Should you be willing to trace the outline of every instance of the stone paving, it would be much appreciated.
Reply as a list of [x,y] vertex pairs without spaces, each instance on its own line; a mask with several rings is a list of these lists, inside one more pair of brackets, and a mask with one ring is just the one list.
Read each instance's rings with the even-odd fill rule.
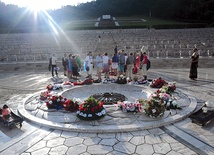
[[[214,154],[214,124],[213,120],[207,125],[203,127],[193,123],[188,117],[180,121],[164,126],[145,130],[107,133],[93,133],[77,131],[67,131],[51,127],[47,127],[27,121],[24,121],[22,129],[15,127],[11,130],[9,130],[2,125],[0,125],[1,129],[0,134],[0,154],[18,154],[25,155],[48,154],[99,154],[137,154],[149,154],[156,155],[161,154],[174,155],[181,154],[185,155],[192,154]],[[50,73],[44,72],[6,72],[0,74],[0,83],[1,105],[8,104],[16,113],[17,111],[18,105],[23,104],[34,93],[44,90],[47,84],[51,83],[54,79],[50,78]],[[197,71],[199,76],[198,81],[190,81],[188,78],[189,69],[154,69],[149,71],[149,78],[156,78],[161,77],[168,81],[176,81],[179,89],[187,95],[195,98],[197,102],[196,110],[200,108],[206,101],[214,101],[213,90],[214,80],[214,69],[203,69],[201,68]],[[67,78],[59,76],[63,80]]]

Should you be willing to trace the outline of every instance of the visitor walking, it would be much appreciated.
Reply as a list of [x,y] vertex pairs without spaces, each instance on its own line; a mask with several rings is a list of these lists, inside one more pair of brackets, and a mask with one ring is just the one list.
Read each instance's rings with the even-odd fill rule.
[[191,58],[191,62],[190,71],[189,78],[193,80],[196,80],[197,78],[197,70],[198,66],[199,56],[197,48],[194,48],[193,51]]

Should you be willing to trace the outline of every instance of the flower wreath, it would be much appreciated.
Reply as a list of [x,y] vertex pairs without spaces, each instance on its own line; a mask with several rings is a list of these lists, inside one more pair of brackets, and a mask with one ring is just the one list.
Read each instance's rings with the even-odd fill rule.
[[164,85],[168,83],[164,80],[160,78],[162,77],[158,78],[160,79],[154,79],[150,85],[150,87],[155,88],[160,88]]
[[47,105],[48,109],[55,109],[59,110],[63,108],[63,106],[64,102],[68,99],[62,97],[60,94],[60,96],[56,95],[52,95],[54,96],[51,96],[47,98],[48,100],[46,103],[46,107]]
[[120,75],[116,81],[116,83],[121,84],[126,84],[127,82],[127,80],[125,76],[124,75]]
[[122,102],[118,102],[117,104],[121,109],[123,112],[138,112],[142,110],[142,105],[138,102],[133,103],[129,101],[124,101]]
[[156,117],[162,117],[164,114],[165,110],[165,106],[164,101],[160,96],[159,94],[151,94],[151,95],[147,101],[145,105],[145,109],[144,109],[147,116]]
[[76,100],[68,99],[70,100],[66,100],[63,104],[63,106],[67,112],[68,111],[73,112],[78,110],[79,108],[78,102],[74,101]]
[[49,90],[58,90],[63,89],[63,88],[62,84],[49,84],[46,88]]
[[91,97],[90,97],[82,103],[79,107],[79,110],[77,112],[77,117],[81,119],[88,120],[93,120],[98,119],[104,116],[105,116],[106,112],[103,106],[103,103],[101,101],[97,101],[95,98]]
[[172,94],[176,89],[175,82],[173,83],[166,84],[156,91],[155,93],[151,94],[151,95],[148,100],[139,100],[139,102],[143,105],[145,105],[144,112],[145,110],[146,115],[153,117],[162,117],[165,111],[165,110],[176,109],[181,109],[178,104],[177,105],[176,99]]
[[174,82],[172,83],[168,83],[163,85],[157,92],[160,93],[165,93],[169,94],[173,93],[176,89],[176,85],[175,84],[177,83]]
[[51,95],[49,90],[45,91],[40,93],[40,100],[46,100],[48,96],[49,98]]

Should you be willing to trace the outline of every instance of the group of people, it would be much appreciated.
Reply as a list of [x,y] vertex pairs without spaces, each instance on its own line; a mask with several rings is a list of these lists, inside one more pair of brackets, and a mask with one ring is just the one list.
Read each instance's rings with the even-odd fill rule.
[[[79,55],[75,55],[69,54],[68,57],[65,53],[62,59],[62,64],[64,72],[64,76],[68,76],[68,78],[72,78],[77,79],[78,75],[79,77],[79,72],[81,69],[82,63],[80,58]],[[49,64],[49,71],[51,70],[53,78],[54,76],[54,71],[57,77],[58,75],[58,70],[59,68],[57,66],[57,59],[55,55],[54,53],[50,59]]]
[[[95,65],[93,59],[92,52],[88,53],[85,59],[86,70],[88,75],[87,78],[91,78],[92,80],[92,74],[94,66],[96,65],[98,80],[101,80],[101,74],[104,73],[104,78],[108,79],[110,75],[110,73],[114,75],[115,76],[125,75],[131,79],[133,79],[133,73],[137,73],[139,69],[142,69],[142,75],[144,78],[144,80],[147,80],[147,69],[148,57],[146,53],[146,51],[142,46],[141,53],[141,54],[131,52],[127,55],[124,50],[121,50],[117,51],[117,46],[114,50],[114,54],[113,57],[109,57],[107,52],[103,54],[99,53],[98,53],[95,60]],[[79,55],[75,55],[69,54],[68,57],[65,53],[62,59],[62,63],[64,72],[64,76],[68,76],[68,78],[72,78],[77,79],[77,78],[82,67],[82,63],[80,58]],[[189,78],[193,80],[197,80],[197,72],[199,57],[198,50],[194,47],[193,52],[191,58],[191,62]],[[53,71],[52,72],[52,76],[54,77],[54,71],[57,77],[58,76],[58,72],[57,61],[55,54],[53,54],[53,55],[50,59],[49,66],[49,70]]]
[[[130,78],[131,81],[133,79],[133,75],[137,67],[137,70],[142,69],[143,77],[145,78],[142,80],[146,80],[147,78],[147,66],[148,56],[147,56],[145,51],[142,50],[141,54],[132,53],[132,52],[127,55],[124,50],[122,50],[116,51],[115,49],[113,57],[109,57],[108,54],[109,53],[103,53],[105,54],[98,53],[95,60],[95,63],[97,71],[98,80],[101,80],[101,74],[104,73],[104,78],[109,80],[110,74],[116,76],[124,75]],[[94,67],[92,52],[89,52],[87,56],[86,57],[85,61],[87,68],[88,77],[92,79],[92,75],[93,65]]]

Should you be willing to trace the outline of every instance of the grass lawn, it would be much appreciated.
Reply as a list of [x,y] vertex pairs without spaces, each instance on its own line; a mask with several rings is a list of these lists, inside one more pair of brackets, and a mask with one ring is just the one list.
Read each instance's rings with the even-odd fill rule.
[[116,19],[120,25],[121,26],[140,26],[151,27],[153,25],[174,25],[185,24],[189,24],[187,23],[179,22],[171,20],[166,20],[155,18],[151,18],[151,19],[147,17],[148,18],[140,17],[130,17],[126,18],[122,17],[120,17],[116,18]]

